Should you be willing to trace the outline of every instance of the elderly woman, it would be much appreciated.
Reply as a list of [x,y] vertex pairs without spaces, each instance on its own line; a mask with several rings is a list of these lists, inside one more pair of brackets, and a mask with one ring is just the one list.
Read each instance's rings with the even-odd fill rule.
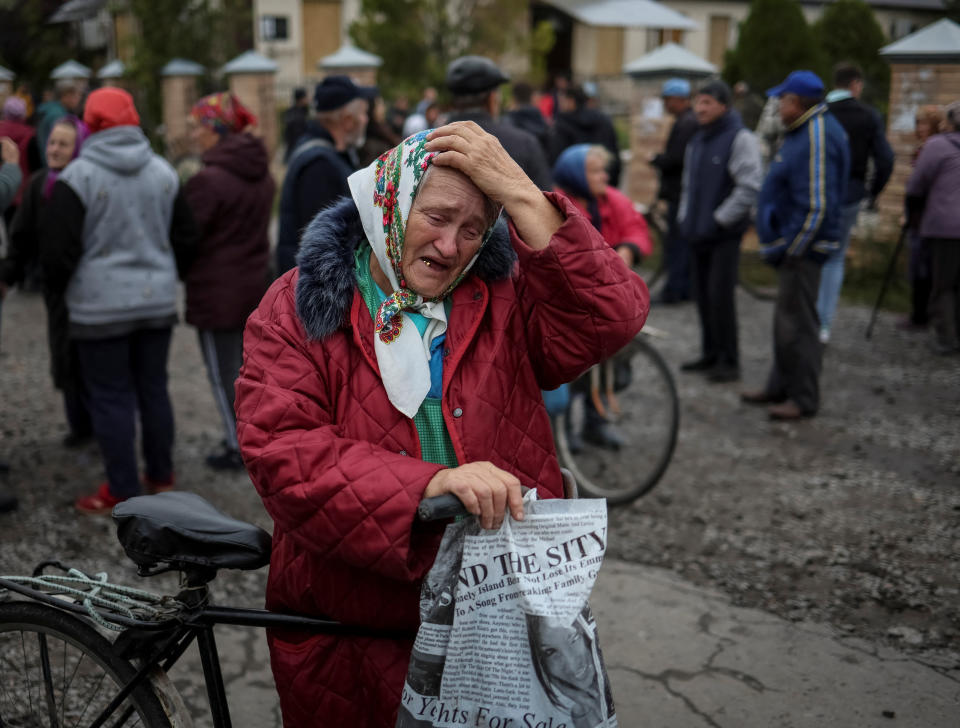
[[[649,308],[648,291],[574,205],[560,195],[540,192],[496,140],[470,121],[413,136],[348,179],[352,197],[319,214],[305,231],[297,268],[276,281],[246,324],[243,366],[237,386],[238,435],[245,463],[275,525],[267,604],[275,610],[328,615],[345,622],[415,632],[421,583],[436,555],[442,528],[417,524],[415,510],[423,497],[454,492],[487,529],[499,526],[507,513],[522,519],[521,485],[537,488],[542,498],[560,497],[564,487],[539,389],[558,387],[625,344],[642,326]],[[270,634],[272,663],[286,725],[394,726],[413,639],[375,639],[287,633]],[[509,225],[497,221],[500,207],[510,216]]]
[[[48,137],[46,148],[46,169],[40,169],[31,176],[24,190],[23,200],[14,218],[10,231],[11,244],[6,258],[0,262],[0,289],[17,284],[23,284],[29,270],[37,267],[46,239],[44,228],[50,213],[48,206],[54,185],[66,165],[78,156],[83,142],[89,133],[85,124],[74,116],[65,116],[56,121]],[[93,431],[80,374],[75,342],[69,340],[69,320],[64,295],[43,286],[44,300],[47,312],[47,326],[51,374],[55,388],[62,390],[68,429],[62,443],[68,447],[76,447],[92,439]]]
[[[917,228],[909,230],[909,261],[908,270],[911,286],[911,313],[902,321],[898,323],[898,327],[907,330],[925,330],[929,323],[929,300],[932,286],[930,252]],[[917,110],[915,121],[915,135],[918,142],[910,163],[914,166],[928,139],[939,132],[944,120],[943,110],[936,106],[924,106]]]
[[934,331],[931,347],[936,354],[948,355],[960,352],[960,134],[960,100],[946,107],[946,117],[942,133],[928,139],[917,159],[906,189],[907,206],[911,213],[909,225],[916,228],[930,252],[931,268],[931,321]]
[[601,145],[578,144],[568,148],[561,153],[553,169],[553,177],[556,188],[573,202],[583,214],[587,215],[606,241],[616,250],[628,265],[635,265],[652,252],[652,244],[646,222],[628,197],[609,184],[609,174],[607,170],[612,159],[611,153]]
[[275,188],[269,168],[267,151],[262,141],[245,130],[256,123],[256,119],[231,93],[217,93],[201,98],[190,112],[191,135],[194,143],[202,154],[203,168],[186,183],[185,194],[201,237],[198,253],[186,278],[186,321],[197,328],[200,346],[225,435],[221,448],[206,457],[207,466],[215,469],[242,469],[234,415],[234,386],[242,361],[242,339],[244,322],[267,289],[269,261],[268,229]]

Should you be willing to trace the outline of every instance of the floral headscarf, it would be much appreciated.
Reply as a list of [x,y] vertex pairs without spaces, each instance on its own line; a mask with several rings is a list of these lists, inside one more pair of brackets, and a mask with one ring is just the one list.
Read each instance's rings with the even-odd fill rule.
[[240,132],[249,126],[257,125],[257,119],[231,92],[220,92],[200,98],[192,108],[190,113],[191,117],[199,123],[208,126],[221,135]]
[[[382,378],[390,400],[399,411],[413,418],[430,389],[430,346],[433,339],[445,333],[447,324],[443,301],[462,280],[475,262],[494,228],[491,224],[477,253],[453,283],[439,297],[428,300],[407,288],[402,269],[404,239],[409,213],[425,174],[435,155],[424,148],[429,130],[415,134],[382,155],[369,166],[354,173],[347,179],[351,194],[359,211],[364,231],[380,267],[392,287],[375,316],[375,350]],[[429,323],[422,337],[414,324],[407,319],[406,311],[416,312],[428,319]]]

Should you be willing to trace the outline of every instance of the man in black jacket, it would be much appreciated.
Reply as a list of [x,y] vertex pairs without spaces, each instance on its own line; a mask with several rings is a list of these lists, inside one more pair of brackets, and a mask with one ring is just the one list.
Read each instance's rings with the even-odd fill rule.
[[741,239],[750,222],[752,209],[762,182],[762,170],[759,147],[754,134],[744,127],[738,113],[730,108],[732,93],[724,82],[716,79],[699,88],[695,98],[694,110],[700,126],[687,146],[678,214],[679,229],[691,246],[693,281],[701,330],[701,354],[698,359],[682,364],[681,370],[703,372],[711,382],[730,382],[740,378],[735,296]]
[[276,263],[278,277],[295,266],[301,232],[319,211],[344,195],[350,195],[346,178],[360,166],[356,148],[363,142],[368,121],[368,100],[376,95],[376,88],[356,86],[347,76],[329,76],[316,86],[314,100],[317,117],[308,121],[305,132],[290,156],[281,195]]
[[677,210],[680,198],[684,158],[687,144],[699,126],[690,102],[690,84],[686,79],[674,78],[663,83],[662,92],[664,107],[675,119],[663,152],[650,158],[650,164],[660,171],[659,198],[667,204],[667,235],[664,247],[666,261],[667,279],[659,298],[660,303],[675,303],[690,300],[690,256],[689,243],[679,232],[677,221]]
[[600,145],[607,149],[613,157],[608,170],[610,186],[619,187],[621,165],[616,131],[610,118],[598,109],[587,106],[588,98],[582,87],[576,86],[565,89],[559,96],[559,107],[555,115],[554,125],[550,132],[549,160],[552,165],[564,150],[571,146],[583,143]]
[[545,154],[548,150],[548,135],[549,127],[540,110],[533,102],[533,87],[528,83],[520,81],[513,84],[512,89],[512,101],[511,108],[505,116],[507,121],[518,128],[527,132],[537,138]]
[[285,111],[283,116],[284,126],[283,132],[285,145],[284,162],[287,163],[298,141],[305,131],[309,114],[309,102],[305,88],[297,87],[293,93],[293,105]]
[[550,190],[552,186],[548,165],[538,141],[534,136],[508,123],[497,121],[501,103],[499,86],[509,81],[509,77],[490,60],[483,56],[462,56],[451,62],[447,69],[445,83],[452,96],[452,110],[448,117],[448,122],[461,121],[474,121],[486,132],[496,137],[507,152],[540,190]]
[[[820,322],[820,339],[823,344],[829,341],[832,323],[844,277],[844,263],[851,232],[864,198],[868,199],[868,208],[873,208],[877,198],[892,174],[894,154],[884,134],[884,122],[877,111],[859,101],[864,86],[862,71],[856,64],[840,63],[834,69],[834,89],[826,97],[830,113],[834,115],[846,132],[850,151],[850,174],[842,210],[840,247],[828,257],[822,268],[817,304],[817,310]],[[868,189],[867,182],[868,160],[872,159],[874,168],[873,176]]]

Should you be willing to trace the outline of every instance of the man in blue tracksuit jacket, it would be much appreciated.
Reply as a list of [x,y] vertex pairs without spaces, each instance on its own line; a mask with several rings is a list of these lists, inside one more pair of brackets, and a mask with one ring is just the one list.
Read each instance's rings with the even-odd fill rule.
[[767,95],[780,97],[780,115],[786,127],[784,142],[774,158],[758,198],[757,229],[763,258],[778,269],[779,285],[774,314],[774,360],[765,388],[741,393],[742,401],[755,404],[771,404],[768,411],[772,419],[790,420],[813,416],[819,407],[819,378],[822,354],[816,305],[822,264],[831,253],[838,249],[841,232],[841,210],[845,198],[850,166],[849,147],[845,131],[823,103],[824,85],[812,71],[793,71],[783,83],[767,91]]

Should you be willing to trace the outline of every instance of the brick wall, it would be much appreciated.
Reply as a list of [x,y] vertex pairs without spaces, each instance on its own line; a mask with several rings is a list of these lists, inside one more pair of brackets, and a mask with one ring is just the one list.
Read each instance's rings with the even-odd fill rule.
[[258,125],[252,132],[263,139],[271,159],[276,151],[278,142],[277,115],[277,101],[274,86],[274,73],[237,73],[231,75],[229,79],[229,89],[258,118]]
[[917,109],[925,105],[944,106],[960,99],[960,64],[905,64],[893,63],[892,68],[887,134],[895,155],[895,166],[890,181],[878,201],[879,212],[873,236],[895,239],[899,229],[899,220],[902,213],[905,188],[911,172],[911,160],[918,143],[914,134],[914,121]]
[[163,78],[162,88],[163,98],[163,111],[164,137],[168,158],[175,160],[191,152],[187,122],[189,112],[198,98],[196,78],[192,76],[168,76]]

